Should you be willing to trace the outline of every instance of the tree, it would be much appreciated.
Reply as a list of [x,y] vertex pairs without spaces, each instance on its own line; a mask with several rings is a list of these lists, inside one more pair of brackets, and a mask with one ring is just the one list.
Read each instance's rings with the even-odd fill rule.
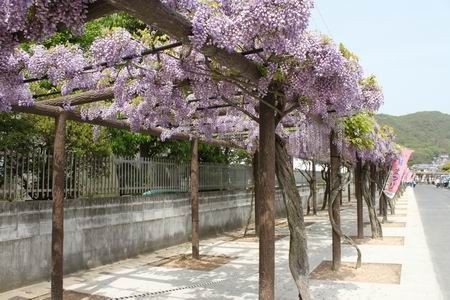
[[21,114],[0,114],[0,143],[3,149],[19,149],[24,152],[30,151],[33,147],[37,145],[38,134],[33,122],[30,120],[32,119]]
[[441,170],[445,172],[450,172],[450,162],[445,163],[442,167],[441,165]]
[[[372,114],[361,113],[345,119],[344,124],[346,140],[350,147],[354,149],[358,165],[357,172],[358,170],[357,178],[360,185],[358,188],[358,198],[361,192],[367,206],[372,234],[372,238],[382,238],[382,228],[374,206],[376,202],[377,192],[376,194],[377,186],[385,180],[377,178],[377,167],[384,170],[389,163],[395,158],[396,152],[395,146],[393,142],[393,133],[391,128],[384,126],[379,126],[376,122]],[[384,176],[388,176],[386,172],[383,172]],[[363,216],[358,216],[359,220]],[[383,188],[379,186],[380,191]],[[359,200],[357,204],[361,205]],[[358,210],[359,214],[362,211]],[[371,81],[373,85],[373,79]]]
[[309,215],[312,208],[313,215],[317,215],[317,183],[316,164],[315,160],[311,160],[313,161],[304,161],[303,164],[306,167],[305,170],[300,169],[298,170],[302,175],[308,183],[310,192],[308,197],[307,200],[307,210],[306,214]]
[[[54,131],[54,123],[47,118],[23,114],[0,114],[0,144],[5,148],[26,153],[35,149],[49,150],[53,143]],[[66,142],[66,149],[80,155],[90,154],[98,156],[103,156],[108,155],[111,151],[108,141],[102,138],[98,138],[97,142],[93,142],[93,127],[85,124],[78,124],[70,121],[67,126],[68,138]],[[104,137],[104,131],[100,131],[100,137]]]
[[[142,157],[159,158],[163,158],[175,160],[181,162],[188,162],[190,159],[190,146],[188,141],[174,141],[170,140],[162,141],[155,137],[143,134],[126,132],[122,130],[107,128],[107,141],[111,144],[112,152],[117,155],[124,156],[133,157],[138,154]],[[245,151],[241,149],[231,149],[200,143],[198,149],[199,161],[202,162],[228,164],[248,164],[251,156]]]

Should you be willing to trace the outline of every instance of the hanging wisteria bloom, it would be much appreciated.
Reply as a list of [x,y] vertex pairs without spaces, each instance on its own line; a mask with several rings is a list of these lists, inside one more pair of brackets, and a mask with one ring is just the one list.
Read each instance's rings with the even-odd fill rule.
[[[358,62],[342,54],[336,44],[323,35],[306,31],[313,1],[283,0],[262,0],[240,1],[236,0],[206,1],[193,0],[173,1],[167,0],[163,2],[183,15],[192,23],[192,49],[176,48],[154,55],[141,56],[147,45],[120,27],[94,41],[88,51],[82,52],[76,45],[58,46],[48,49],[41,46],[32,47],[29,57],[9,54],[1,57],[4,72],[0,91],[2,110],[8,110],[12,104],[31,104],[32,98],[21,78],[46,78],[64,94],[79,90],[112,87],[114,94],[112,101],[89,106],[81,111],[83,118],[126,118],[133,129],[157,127],[166,128],[165,138],[178,131],[210,138],[217,137],[225,138],[228,132],[246,132],[245,145],[252,150],[257,143],[259,104],[271,90],[271,84],[276,83],[279,97],[277,134],[288,139],[293,155],[311,155],[323,148],[331,128],[337,128],[337,119],[362,111],[372,111],[378,108],[382,100],[381,90],[372,78],[364,79]],[[35,21],[45,30],[38,32],[28,28],[32,23],[23,21],[23,16],[28,10],[44,11],[37,1],[26,1],[21,4],[11,1],[5,8],[1,8],[3,26],[7,29],[1,37],[5,39],[20,35],[25,38],[38,40],[57,30],[39,18]],[[206,57],[199,50],[210,44],[231,51],[261,50],[246,57],[258,67],[262,76],[258,82],[253,82],[235,71],[217,64],[212,58]],[[57,2],[45,8],[62,16],[49,18],[78,31],[83,21],[87,2],[79,1],[71,4],[71,13],[60,6],[66,2]],[[22,8],[14,12],[11,8],[12,2]],[[12,25],[21,21],[20,27]]]

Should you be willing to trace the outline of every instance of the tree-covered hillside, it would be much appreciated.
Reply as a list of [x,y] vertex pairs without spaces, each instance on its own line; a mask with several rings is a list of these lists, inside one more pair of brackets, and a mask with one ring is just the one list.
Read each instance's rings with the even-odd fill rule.
[[394,128],[397,139],[396,142],[412,149],[415,151],[410,164],[419,163],[424,163],[431,162],[432,158],[437,155],[443,153],[450,153],[450,115],[435,111],[431,112],[419,112],[407,115],[399,116],[394,116],[382,114],[376,116],[379,123],[388,125]]

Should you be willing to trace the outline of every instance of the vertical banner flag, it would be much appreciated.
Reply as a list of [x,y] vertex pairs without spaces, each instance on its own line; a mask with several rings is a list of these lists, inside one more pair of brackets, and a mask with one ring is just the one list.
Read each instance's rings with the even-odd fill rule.
[[398,189],[403,178],[405,172],[407,168],[407,164],[410,157],[413,151],[406,148],[402,150],[401,155],[397,159],[393,161],[391,169],[387,183],[384,190],[385,195],[390,198],[394,197]]
[[415,173],[408,168],[408,176],[406,178],[406,182],[410,182],[414,181],[415,177]]
[[404,173],[402,182],[406,182],[407,183],[412,182],[413,178],[413,173],[408,167]]

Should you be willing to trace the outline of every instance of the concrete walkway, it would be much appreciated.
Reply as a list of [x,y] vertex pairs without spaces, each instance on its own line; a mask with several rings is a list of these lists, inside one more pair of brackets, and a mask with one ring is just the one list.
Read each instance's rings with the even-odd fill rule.
[[[65,278],[65,289],[117,299],[123,297],[132,299],[257,299],[258,285],[258,243],[232,239],[225,236],[202,241],[201,250],[202,254],[215,254],[236,257],[229,263],[210,272],[164,267],[151,267],[149,263],[174,254],[190,252],[190,244],[184,244],[147,255],[71,275]],[[310,287],[314,299],[443,299],[433,265],[416,199],[413,191],[408,189],[398,205],[398,213],[407,213],[407,216],[389,216],[390,221],[406,222],[406,228],[383,227],[385,236],[405,236],[405,246],[362,245],[363,262],[392,263],[402,264],[401,280],[400,284],[381,284],[311,280]],[[323,260],[331,260],[331,229],[326,215],[322,213],[317,217],[307,217],[306,222],[316,222],[307,228],[311,271]],[[276,299],[297,299],[297,292],[288,268],[288,256],[289,238],[284,238],[276,242]],[[17,296],[29,299],[49,292],[49,283],[45,282],[5,293],[0,295],[0,299],[10,299]],[[356,222],[355,203],[344,205],[342,212],[343,231],[351,235],[355,235]],[[355,261],[356,257],[354,249],[343,245],[343,261]],[[288,233],[287,226],[278,226],[277,233]],[[370,234],[370,228],[366,226],[366,234]]]

